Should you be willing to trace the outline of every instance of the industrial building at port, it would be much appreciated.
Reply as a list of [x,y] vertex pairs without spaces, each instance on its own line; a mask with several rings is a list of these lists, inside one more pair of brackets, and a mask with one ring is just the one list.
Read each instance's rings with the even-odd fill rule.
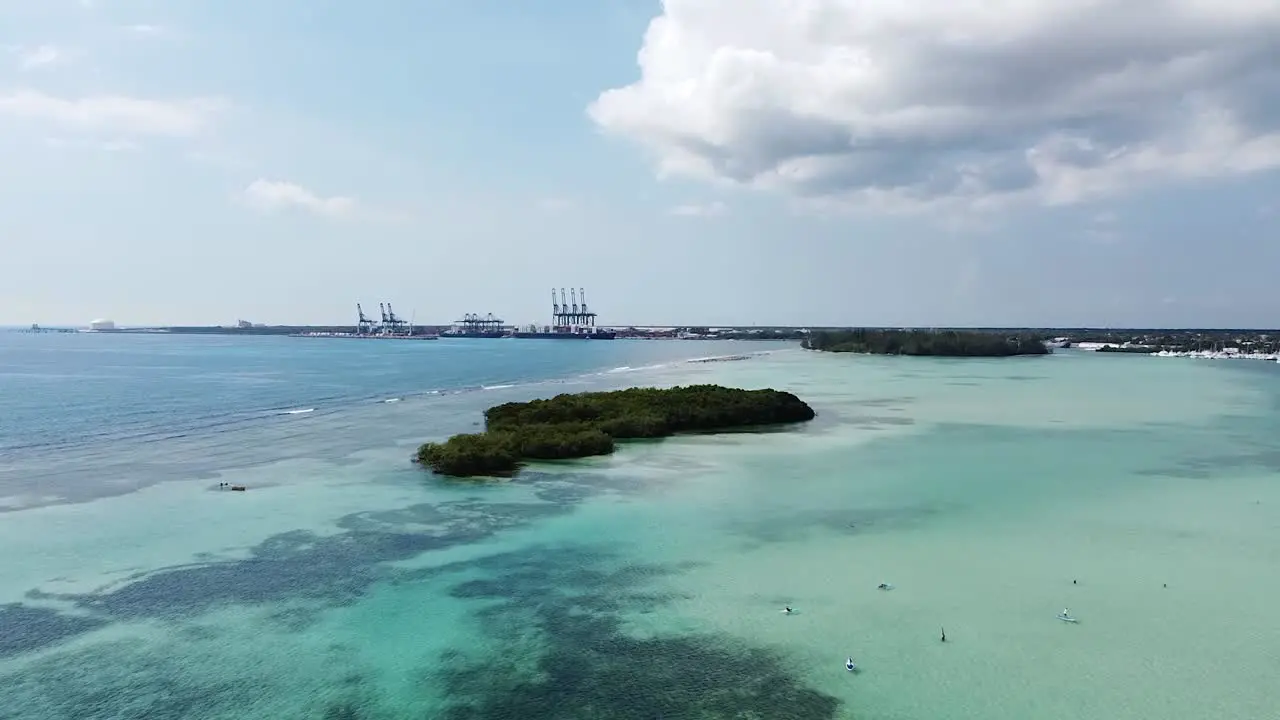
[[551,292],[551,324],[542,326],[508,327],[502,319],[490,313],[483,315],[468,312],[450,328],[440,333],[440,337],[469,338],[497,338],[510,337],[532,339],[574,339],[611,340],[616,338],[617,332],[596,326],[597,314],[588,308],[584,288],[570,289],[567,296],[565,289],[561,287],[558,297],[555,288]]
[[[357,303],[354,325],[270,325],[242,320],[227,326],[141,326],[123,327],[108,319],[96,319],[83,329],[66,328],[64,332],[195,334],[288,336],[318,338],[433,340],[446,338],[611,340],[617,338],[669,338],[712,339],[729,336],[754,337],[761,334],[771,339],[777,332],[758,328],[725,329],[721,331],[704,327],[604,327],[597,324],[598,315],[588,304],[583,287],[551,290],[550,324],[510,325],[492,313],[467,313],[449,325],[419,325],[398,315],[389,302],[378,303],[378,315],[371,317],[365,312],[361,303]],[[55,331],[35,325],[28,332],[44,332]]]
[[470,338],[493,339],[512,337],[526,339],[574,339],[611,340],[617,337],[616,331],[596,326],[597,314],[588,307],[583,288],[570,289],[567,294],[562,287],[558,293],[552,288],[551,325],[509,326],[500,318],[491,313],[467,313],[448,327],[417,326],[396,315],[390,303],[379,303],[379,317],[375,319],[366,315],[360,303],[356,304],[357,322],[353,332],[329,328],[292,333],[299,336],[312,337],[344,337],[378,339],[406,339],[433,340],[443,338]]

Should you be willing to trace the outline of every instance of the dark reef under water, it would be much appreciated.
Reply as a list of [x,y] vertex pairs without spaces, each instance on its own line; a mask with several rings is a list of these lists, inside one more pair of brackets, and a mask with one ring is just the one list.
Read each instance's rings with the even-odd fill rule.
[[453,704],[442,717],[448,720],[585,718],[775,718],[779,720],[834,718],[839,701],[804,685],[775,654],[717,634],[631,638],[622,628],[621,613],[657,611],[668,598],[641,590],[651,575],[688,571],[693,567],[631,566],[613,572],[599,568],[613,563],[600,550],[561,548],[532,549],[477,561],[493,578],[463,582],[452,588],[457,596],[497,600],[483,612],[485,628],[496,635],[536,628],[545,640],[533,674],[512,674],[507,666],[490,658],[442,664],[441,674]]
[[[444,705],[428,716],[445,720],[633,718],[754,718],[823,720],[835,716],[839,701],[808,686],[774,653],[716,633],[635,638],[622,627],[625,614],[657,612],[673,598],[653,591],[652,580],[697,569],[695,565],[631,565],[608,542],[534,547],[426,569],[394,568],[390,564],[436,550],[485,540],[500,532],[568,512],[584,498],[600,492],[633,492],[625,480],[579,482],[560,474],[535,478],[540,502],[488,502],[482,497],[419,505],[395,511],[355,513],[342,519],[339,534],[286,531],[259,544],[243,559],[213,560],[147,573],[113,589],[84,594],[30,593],[31,599],[73,606],[73,613],[26,605],[0,606],[0,623],[28,628],[0,643],[0,657],[41,650],[52,651],[0,676],[0,718],[15,720],[137,718],[172,720],[208,717],[265,718],[263,702],[291,690],[282,680],[249,672],[233,683],[223,673],[198,673],[200,665],[172,661],[195,654],[217,663],[217,627],[196,623],[201,613],[227,607],[280,606],[267,616],[273,632],[310,633],[322,612],[355,603],[377,584],[432,583],[457,598],[478,600],[471,614],[496,648],[521,648],[517,670],[508,654],[453,648],[416,671],[427,698],[444,696]],[[389,720],[406,716],[379,698],[377,685],[352,649],[335,642],[326,695],[290,717],[332,720]],[[156,622],[172,631],[167,640],[107,639],[62,649],[56,645],[119,620]]]

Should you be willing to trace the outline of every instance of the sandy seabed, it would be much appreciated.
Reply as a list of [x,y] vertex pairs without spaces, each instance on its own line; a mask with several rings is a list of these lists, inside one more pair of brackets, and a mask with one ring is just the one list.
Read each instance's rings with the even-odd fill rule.
[[[815,406],[820,418],[795,431],[678,438],[628,446],[609,458],[531,468],[513,483],[441,482],[407,465],[412,441],[331,458],[324,429],[394,438],[424,415],[440,433],[466,430],[484,405],[519,396],[520,388],[473,398],[374,405],[311,422],[315,459],[205,470],[112,496],[14,511],[0,515],[0,623],[0,718],[390,719],[395,718],[968,718],[1253,719],[1275,712],[1280,636],[1268,599],[1280,598],[1280,368],[1062,352],[1043,358],[944,360],[824,355],[788,349],[738,362],[670,365],[633,373],[637,384],[707,382],[791,390]],[[218,493],[219,480],[249,484],[248,493]],[[862,672],[845,672],[845,657],[856,657]],[[1079,624],[1054,619],[1065,606]]]

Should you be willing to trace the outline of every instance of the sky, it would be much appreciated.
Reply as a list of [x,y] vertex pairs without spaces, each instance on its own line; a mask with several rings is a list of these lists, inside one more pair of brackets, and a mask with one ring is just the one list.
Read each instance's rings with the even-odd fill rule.
[[788,325],[1280,327],[1280,4],[1272,0],[876,0],[364,0],[0,0],[0,324],[82,325],[106,317],[120,325],[353,322],[356,304],[388,303],[420,324],[447,323],[467,313],[493,313],[511,323],[549,322],[551,288],[581,287],[604,325]]

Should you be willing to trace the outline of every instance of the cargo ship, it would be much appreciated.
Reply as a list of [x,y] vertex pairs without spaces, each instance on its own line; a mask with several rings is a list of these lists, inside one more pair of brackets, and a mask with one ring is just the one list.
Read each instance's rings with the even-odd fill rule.
[[444,338],[477,338],[494,339],[508,337],[507,331],[490,331],[451,329],[440,332],[439,337]]
[[477,338],[494,339],[510,336],[502,320],[491,313],[483,316],[478,314],[468,313],[461,319],[455,322],[453,327],[440,333],[441,338]]
[[511,334],[512,338],[529,339],[564,339],[587,340],[612,340],[616,338],[616,331],[593,328],[584,328],[576,331],[568,328],[552,328],[541,330],[516,331]]

